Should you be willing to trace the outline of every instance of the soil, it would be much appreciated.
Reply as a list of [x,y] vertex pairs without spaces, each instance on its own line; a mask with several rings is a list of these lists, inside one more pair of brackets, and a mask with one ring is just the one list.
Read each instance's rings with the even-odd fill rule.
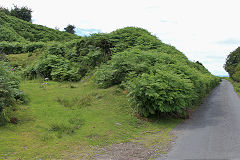
[[111,147],[103,148],[99,151],[104,153],[103,154],[99,153],[97,155],[95,158],[97,160],[147,160],[151,157],[152,153],[152,152],[143,145],[139,143],[131,142],[129,142],[125,143],[113,144]]

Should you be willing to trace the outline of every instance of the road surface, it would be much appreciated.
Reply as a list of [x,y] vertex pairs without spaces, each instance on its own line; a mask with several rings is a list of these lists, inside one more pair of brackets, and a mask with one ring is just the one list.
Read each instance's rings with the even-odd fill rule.
[[155,159],[158,160],[213,160],[220,160],[233,159],[240,160],[240,98],[235,92],[231,83],[224,79],[221,84],[216,88],[213,91],[206,99],[200,107],[192,114],[190,118],[179,125],[173,130],[176,134],[177,138],[175,143],[167,154]]

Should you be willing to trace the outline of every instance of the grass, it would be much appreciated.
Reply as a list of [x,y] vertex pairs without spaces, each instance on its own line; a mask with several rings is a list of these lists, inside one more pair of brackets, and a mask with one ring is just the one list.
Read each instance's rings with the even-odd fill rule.
[[[41,88],[43,82],[39,81],[22,81],[21,87],[31,100],[28,106],[18,106],[17,110],[15,113],[19,120],[19,124],[9,124],[0,127],[0,159],[80,159],[91,159],[98,147],[109,145],[116,143],[132,141],[140,141],[148,147],[157,143],[165,147],[171,138],[170,132],[172,128],[178,124],[181,120],[175,120],[143,121],[138,119],[130,106],[125,92],[115,86],[108,89],[99,89],[91,82],[68,83],[50,82]],[[154,136],[150,133],[160,133]]]
[[240,96],[240,82],[237,82],[228,77],[225,77],[223,78],[231,82],[233,86],[235,91],[236,91],[239,96]]
[[36,53],[32,53],[26,54],[27,53],[19,54],[14,54],[6,55],[6,57],[8,60],[10,65],[14,67],[23,67],[23,68],[30,64],[35,60],[42,54],[40,50],[38,51],[34,52]]

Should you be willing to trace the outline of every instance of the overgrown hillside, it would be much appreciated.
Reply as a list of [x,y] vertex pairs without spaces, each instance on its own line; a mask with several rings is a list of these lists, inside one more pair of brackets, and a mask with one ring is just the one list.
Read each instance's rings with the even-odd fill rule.
[[12,16],[6,15],[5,13],[1,12],[0,13],[0,43],[1,41],[14,42],[37,42],[42,41],[40,42],[55,41],[67,41],[72,40],[78,38],[77,36],[66,32],[63,32],[45,27],[43,26],[30,23]]
[[163,43],[156,37],[147,31],[141,28],[131,27],[127,27],[112,32],[108,34],[94,34],[89,37],[84,37],[79,40],[72,41],[67,43],[63,43],[57,42],[48,44],[41,57],[31,65],[27,67],[24,72],[24,76],[30,79],[34,79],[38,77],[46,78],[57,81],[78,81],[87,75],[94,73],[92,77],[99,86],[106,88],[115,85],[119,85],[123,88],[129,91],[130,100],[138,113],[145,116],[166,114],[183,114],[191,107],[199,103],[218,83],[219,79],[211,75],[201,63],[190,62],[185,55],[173,47]]
[[[108,33],[94,34],[88,37],[80,37],[23,21],[0,12],[0,62],[0,90],[0,121],[16,123],[15,125],[9,123],[1,127],[0,138],[0,159],[92,159],[106,151],[105,145],[128,142],[127,148],[121,148],[125,151],[130,149],[132,153],[140,153],[139,148],[142,148],[141,154],[131,158],[140,159],[144,154],[145,160],[157,152],[162,153],[171,140],[170,130],[180,122],[179,117],[184,116],[188,110],[199,104],[202,100],[213,88],[219,84],[220,79],[214,76],[199,62],[190,62],[185,55],[172,46],[165,44],[146,30],[141,28],[133,27],[127,27]],[[29,99],[19,90],[19,86],[30,99],[29,105],[21,105]],[[130,160],[132,155],[127,155]]]

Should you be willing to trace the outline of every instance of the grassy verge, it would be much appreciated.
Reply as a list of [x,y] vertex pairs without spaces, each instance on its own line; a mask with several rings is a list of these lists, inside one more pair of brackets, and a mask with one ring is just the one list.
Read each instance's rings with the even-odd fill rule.
[[[142,121],[135,116],[133,109],[129,105],[125,92],[115,86],[108,89],[98,89],[92,82],[66,83],[50,82],[46,83],[39,81],[23,81],[21,87],[31,100],[30,104],[25,106],[19,106],[14,114],[19,118],[19,124],[10,124],[0,127],[0,159],[92,159],[98,147],[106,146],[116,143],[132,141],[140,141],[148,147],[160,143],[162,147],[167,145],[172,136],[168,134],[181,120]],[[153,133],[158,133],[157,136],[151,136]],[[159,152],[163,152],[160,147]]]
[[228,77],[225,77],[223,78],[231,82],[234,88],[234,89],[238,94],[240,97],[240,83],[235,81]]

